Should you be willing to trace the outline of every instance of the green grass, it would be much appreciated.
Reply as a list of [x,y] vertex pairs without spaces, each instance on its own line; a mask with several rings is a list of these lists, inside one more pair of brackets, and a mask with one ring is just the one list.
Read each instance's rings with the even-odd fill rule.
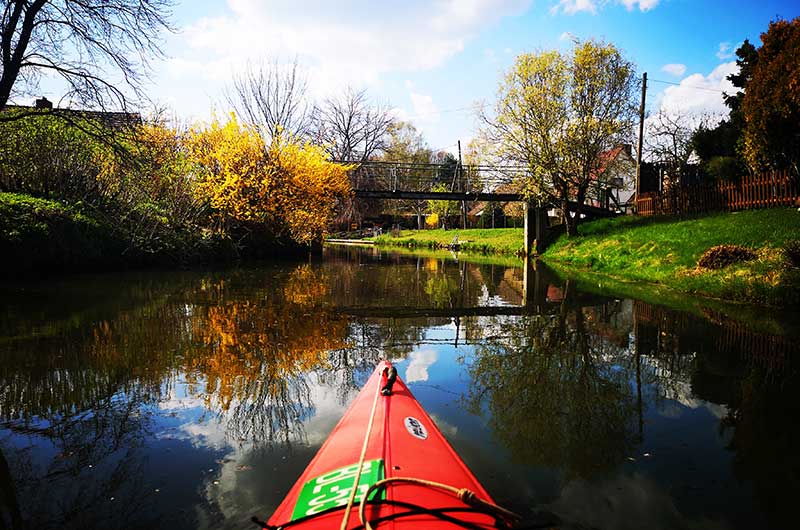
[[104,259],[112,251],[119,255],[123,243],[114,239],[109,229],[103,227],[98,221],[71,207],[52,200],[37,198],[22,194],[0,193],[0,253],[3,257],[1,268],[22,271],[44,268],[61,269],[85,265]]
[[443,248],[451,244],[457,234],[460,250],[467,252],[492,253],[511,255],[521,255],[524,249],[523,232],[522,228],[504,228],[502,229],[470,229],[462,230],[456,229],[446,230],[404,230],[397,236],[387,234],[377,237],[376,241],[379,246],[386,247],[426,248],[430,249]]
[[[668,218],[624,217],[596,221],[579,226],[579,236],[569,239],[562,235],[544,254],[544,260],[559,266],[602,274],[616,279],[661,284],[678,291],[711,296],[729,300],[754,302],[773,305],[800,305],[800,270],[790,265],[781,248],[792,240],[800,239],[800,212],[789,207],[731,213],[724,213],[680,219]],[[736,244],[756,250],[758,259],[713,271],[697,269],[696,264],[701,254],[711,247],[719,244]]]
[[522,264],[522,260],[518,257],[510,254],[463,252],[454,253],[448,250],[421,248],[393,247],[386,250],[392,253],[414,257],[441,259],[453,259],[455,255],[459,261],[463,261],[480,265],[497,265],[509,267],[518,267]]

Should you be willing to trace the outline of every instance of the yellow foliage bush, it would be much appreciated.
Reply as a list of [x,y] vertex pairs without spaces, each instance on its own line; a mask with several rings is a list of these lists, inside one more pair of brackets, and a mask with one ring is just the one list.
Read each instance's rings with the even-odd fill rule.
[[188,141],[189,150],[199,169],[196,191],[199,197],[207,201],[217,214],[222,224],[227,226],[231,221],[264,223],[279,236],[286,232],[297,242],[306,243],[322,237],[333,215],[333,210],[338,197],[349,195],[348,167],[330,162],[322,148],[308,144],[303,144],[278,136],[268,147],[254,127],[240,124],[232,114],[227,123],[222,124],[216,119],[205,129],[191,130]]

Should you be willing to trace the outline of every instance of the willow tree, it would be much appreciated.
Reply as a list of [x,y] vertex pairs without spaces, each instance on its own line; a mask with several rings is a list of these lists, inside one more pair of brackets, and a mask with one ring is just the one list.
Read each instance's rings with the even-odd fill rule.
[[611,44],[591,40],[576,43],[570,52],[550,51],[520,55],[501,81],[493,114],[482,110],[480,114],[485,134],[506,162],[525,166],[528,172],[522,187],[527,198],[539,204],[554,203],[561,207],[568,235],[574,234],[580,216],[570,217],[567,204],[571,201],[583,204],[590,185],[602,173],[604,161],[600,154],[631,138],[636,110],[636,96],[637,82],[634,65],[623,57],[620,51]]

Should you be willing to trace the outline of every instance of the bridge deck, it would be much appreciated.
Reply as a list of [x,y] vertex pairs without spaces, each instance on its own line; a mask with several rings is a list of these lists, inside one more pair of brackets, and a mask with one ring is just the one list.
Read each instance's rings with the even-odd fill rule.
[[[521,194],[513,193],[469,192],[401,191],[379,190],[362,190],[354,190],[355,196],[361,198],[399,200],[441,200],[464,201],[505,202],[525,202],[525,198]],[[615,211],[586,204],[581,205],[576,202],[569,202],[569,209],[573,212],[577,211],[595,217],[609,217],[617,215]],[[556,207],[551,204],[544,204],[546,208]]]

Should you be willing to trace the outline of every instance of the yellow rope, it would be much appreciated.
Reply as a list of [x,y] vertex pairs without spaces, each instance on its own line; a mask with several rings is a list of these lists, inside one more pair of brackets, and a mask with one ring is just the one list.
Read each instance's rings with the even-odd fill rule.
[[339,530],[346,530],[350,514],[354,501],[359,482],[372,428],[374,416],[376,410],[378,399],[380,395],[381,381],[381,377],[379,376],[376,390],[365,436],[363,443],[360,457],[358,463],[358,467],[351,493],[346,506],[344,516]]
[[466,488],[459,489],[449,485],[421,479],[408,477],[391,477],[381,480],[372,485],[367,491],[360,502],[359,511],[359,515],[360,521],[366,530],[374,530],[370,523],[365,516],[367,501],[372,491],[385,486],[391,483],[403,483],[420,485],[443,490],[453,494],[466,504],[475,508],[482,508],[484,511],[492,513],[512,522],[520,520],[520,516],[498,505],[483,500],[477,497],[475,493]]

